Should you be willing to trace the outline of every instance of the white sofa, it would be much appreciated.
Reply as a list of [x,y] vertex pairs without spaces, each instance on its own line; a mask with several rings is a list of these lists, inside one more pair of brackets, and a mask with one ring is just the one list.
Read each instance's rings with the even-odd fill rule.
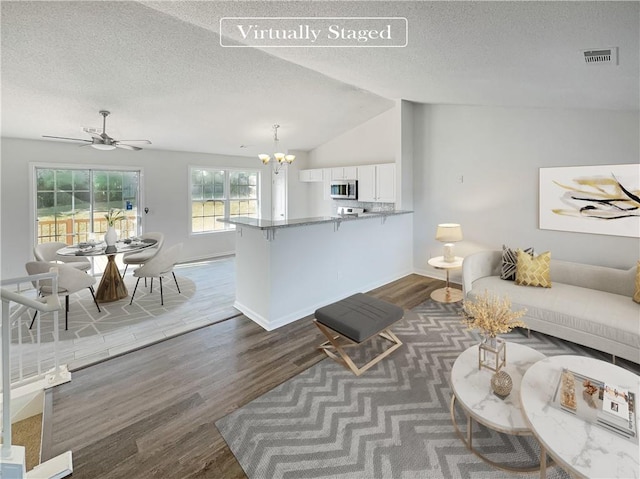
[[640,305],[632,300],[636,267],[626,270],[561,261],[552,259],[550,265],[552,288],[522,286],[500,278],[502,251],[482,251],[465,257],[462,269],[463,292],[466,298],[473,298],[486,290],[509,298],[514,310],[526,308],[528,313],[522,318],[531,330],[537,331],[611,354],[632,361],[640,365]]

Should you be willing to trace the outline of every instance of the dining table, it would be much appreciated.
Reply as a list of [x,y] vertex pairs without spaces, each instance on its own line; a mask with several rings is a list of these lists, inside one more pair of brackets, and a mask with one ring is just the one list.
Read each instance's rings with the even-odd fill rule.
[[128,292],[123,279],[115,262],[115,258],[116,254],[133,252],[154,246],[158,242],[153,239],[134,239],[119,240],[113,245],[108,245],[104,242],[92,242],[80,243],[65,247],[57,251],[57,254],[64,256],[83,256],[88,257],[103,256],[107,256],[107,263],[95,295],[98,302],[110,302],[119,300],[128,296]]

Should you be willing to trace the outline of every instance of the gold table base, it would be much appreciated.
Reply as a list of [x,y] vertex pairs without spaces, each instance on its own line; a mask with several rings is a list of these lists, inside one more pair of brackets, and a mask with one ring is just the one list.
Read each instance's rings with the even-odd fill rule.
[[100,302],[110,302],[122,299],[128,296],[128,292],[118,268],[115,262],[115,255],[108,255],[108,262],[97,290],[96,293],[96,299]]
[[[517,467],[511,466],[494,461],[490,459],[473,447],[473,418],[465,412],[467,429],[466,438],[458,426],[456,418],[455,409],[456,397],[453,393],[450,404],[450,414],[453,426],[456,434],[459,438],[472,453],[487,463],[496,468],[510,472],[523,473],[540,471],[540,478],[546,477],[546,468],[555,465],[551,458],[547,459],[546,450],[543,445],[539,443],[540,447],[540,459],[539,464],[533,466]],[[536,437],[532,434],[517,434],[519,435]],[[505,432],[496,430],[498,432]]]
[[463,295],[462,291],[454,288],[448,287],[437,289],[431,293],[431,298],[436,301],[446,303],[451,303],[460,301],[463,299]]

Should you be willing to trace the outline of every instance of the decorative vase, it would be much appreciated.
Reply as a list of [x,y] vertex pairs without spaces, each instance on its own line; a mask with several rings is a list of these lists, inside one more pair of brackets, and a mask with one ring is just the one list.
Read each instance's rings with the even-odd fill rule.
[[107,246],[113,246],[116,244],[117,240],[117,233],[114,227],[113,226],[109,226],[104,236],[104,240]]
[[497,372],[506,365],[506,342],[499,337],[483,335],[483,338],[479,346],[479,369],[486,368],[492,371]]

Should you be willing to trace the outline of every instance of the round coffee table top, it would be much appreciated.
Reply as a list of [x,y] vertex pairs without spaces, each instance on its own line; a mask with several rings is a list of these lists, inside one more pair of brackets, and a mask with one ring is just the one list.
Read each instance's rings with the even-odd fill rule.
[[[615,365],[588,357],[563,355],[550,357],[533,365],[525,374],[521,386],[521,399],[524,415],[534,434],[552,457],[566,470],[580,477],[594,477],[621,478],[640,477],[639,447],[637,442],[625,438],[553,406],[552,401],[563,368],[635,392],[636,398],[640,397],[640,377]],[[638,427],[638,414],[636,420]]]
[[506,343],[506,365],[502,370],[506,371],[512,378],[513,385],[511,393],[503,400],[494,394],[491,388],[491,379],[494,373],[486,368],[478,370],[478,345],[473,346],[464,351],[456,360],[451,370],[451,386],[458,402],[471,417],[478,422],[496,431],[514,435],[531,435],[531,430],[524,418],[521,410],[520,389],[521,380],[527,369],[535,363],[545,358],[545,355],[529,347],[515,343]]

